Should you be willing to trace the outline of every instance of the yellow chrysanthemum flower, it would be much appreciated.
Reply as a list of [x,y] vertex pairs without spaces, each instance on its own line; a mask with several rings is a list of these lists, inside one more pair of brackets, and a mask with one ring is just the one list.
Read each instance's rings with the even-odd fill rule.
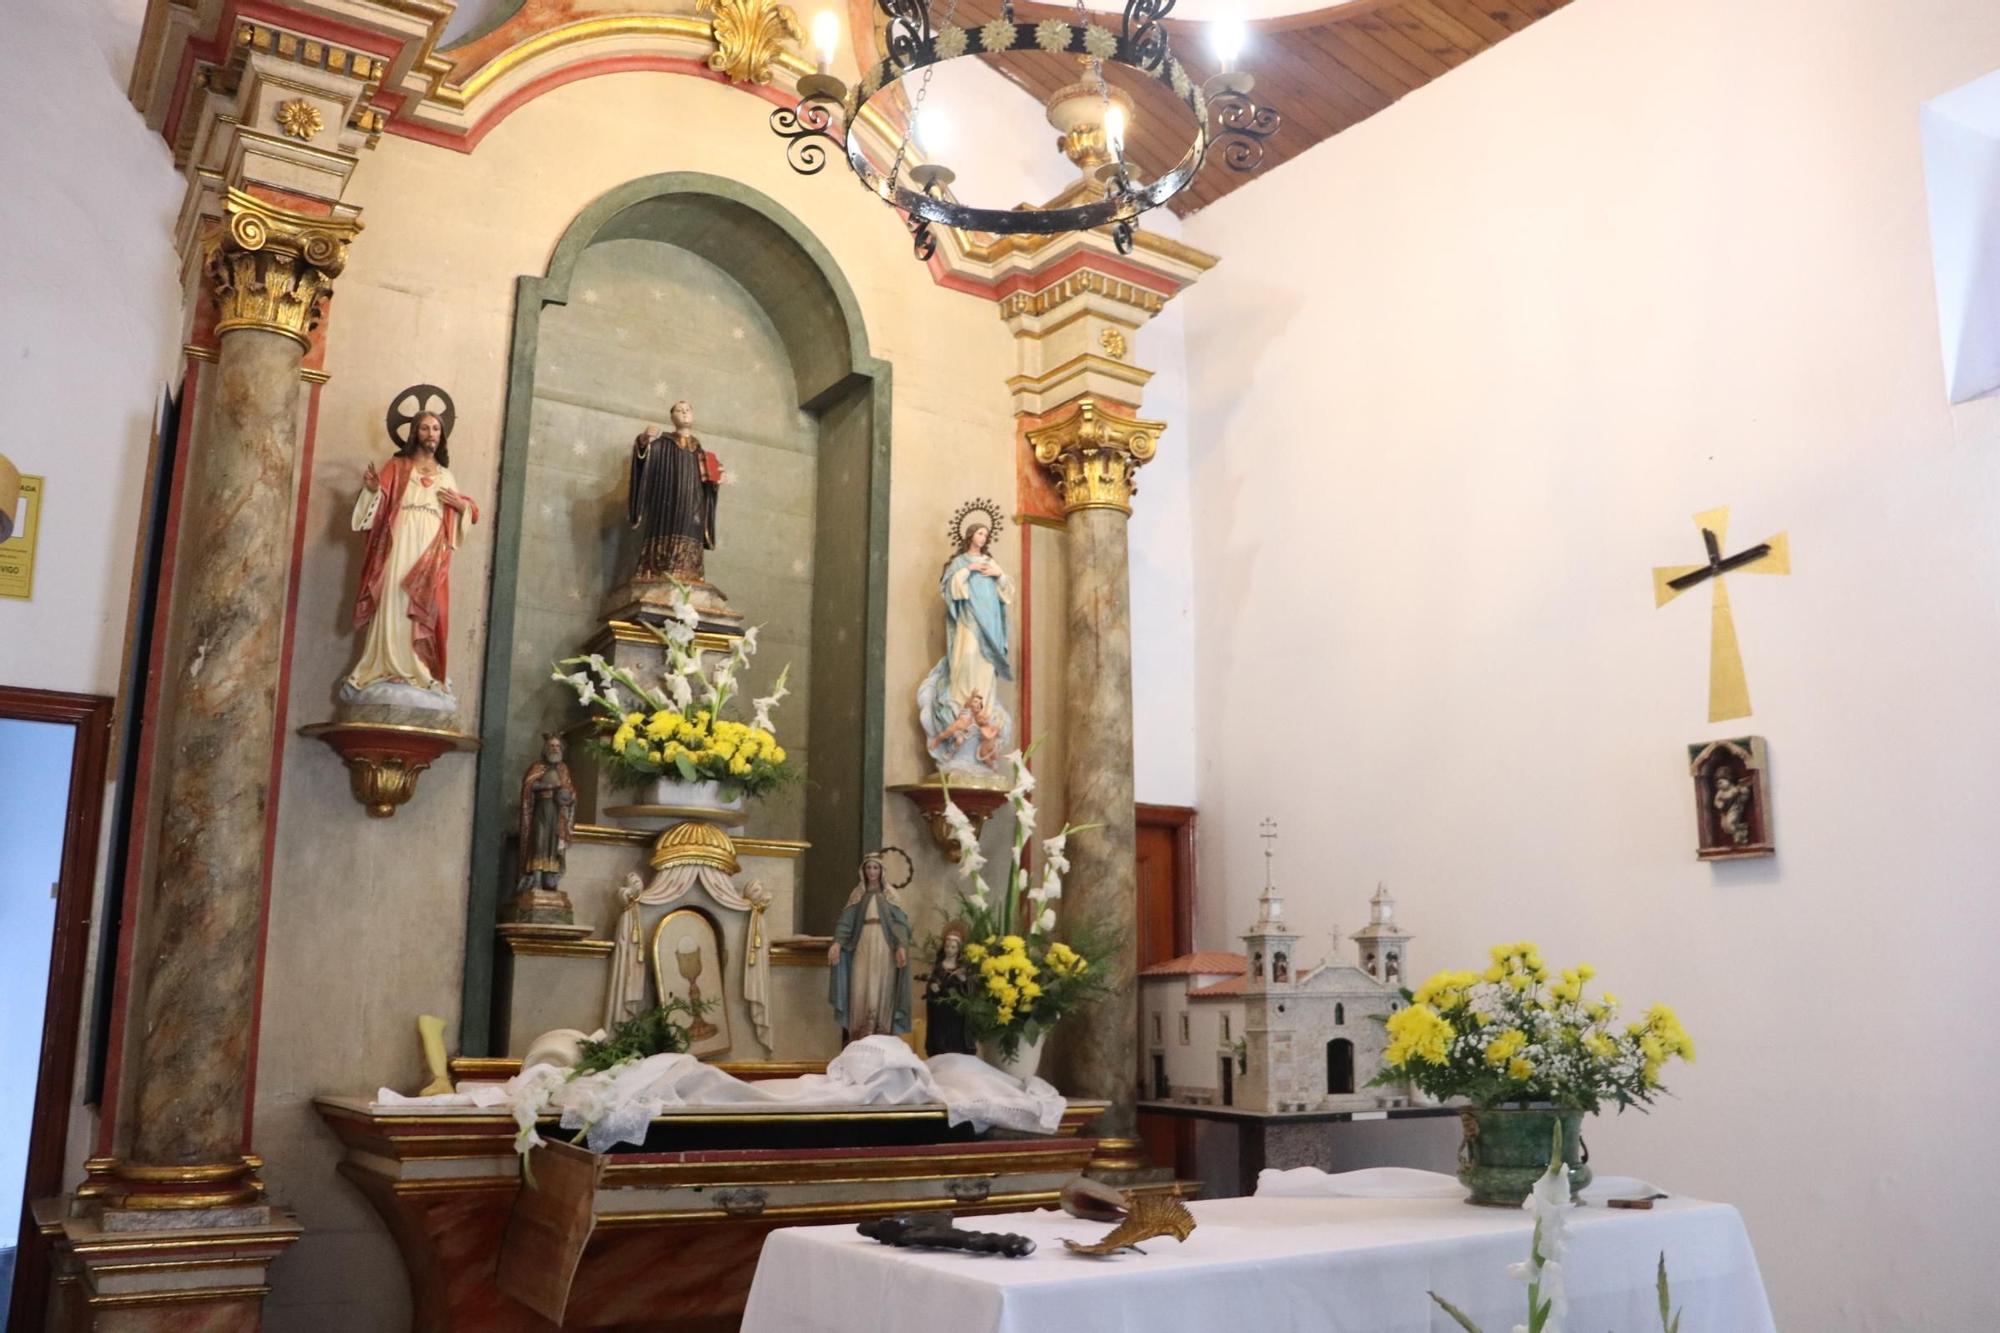
[[1524,1057],[1516,1057],[1508,1064],[1507,1075],[1512,1081],[1525,1082],[1531,1079],[1535,1072],[1532,1063]]

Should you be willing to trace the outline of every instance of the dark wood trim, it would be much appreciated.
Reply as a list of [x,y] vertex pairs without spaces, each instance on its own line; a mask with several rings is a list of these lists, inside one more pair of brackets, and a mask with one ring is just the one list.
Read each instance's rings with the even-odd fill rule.
[[109,697],[0,687],[0,718],[69,724],[75,731],[39,1065],[26,1165],[24,1199],[8,1328],[39,1328],[46,1301],[48,1262],[47,1246],[31,1215],[33,1201],[60,1195],[85,980],[85,967],[115,701]]
[[1135,821],[1138,827],[1164,828],[1174,833],[1174,881],[1176,892],[1174,907],[1174,954],[1178,956],[1194,949],[1194,906],[1196,899],[1196,810],[1190,807],[1137,803],[1135,807]]
[[[1190,807],[1137,803],[1135,807],[1135,822],[1138,827],[1162,828],[1172,832],[1174,841],[1173,881],[1175,889],[1173,936],[1173,952],[1176,956],[1192,952],[1194,947],[1194,921],[1197,811]],[[1174,1124],[1174,1162],[1168,1163],[1182,1179],[1192,1178],[1197,1152],[1195,1123],[1189,1119]],[[1141,1079],[1145,1079],[1147,1071],[1141,1070]]]

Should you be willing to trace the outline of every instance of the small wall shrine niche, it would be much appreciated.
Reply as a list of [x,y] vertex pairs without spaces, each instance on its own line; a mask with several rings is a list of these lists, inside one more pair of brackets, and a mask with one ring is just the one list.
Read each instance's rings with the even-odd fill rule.
[[1690,772],[1694,782],[1698,838],[1698,857],[1704,861],[1774,856],[1769,809],[1766,742],[1760,737],[1745,737],[1689,746]]

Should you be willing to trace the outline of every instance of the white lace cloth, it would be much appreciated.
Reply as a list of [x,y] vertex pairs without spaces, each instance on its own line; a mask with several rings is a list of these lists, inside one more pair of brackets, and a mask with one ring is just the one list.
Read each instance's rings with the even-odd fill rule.
[[459,1093],[409,1098],[384,1087],[377,1092],[378,1105],[507,1107],[522,1130],[516,1144],[523,1152],[543,1141],[534,1129],[539,1115],[555,1112],[565,1130],[584,1130],[584,1145],[601,1153],[617,1143],[642,1143],[652,1117],[674,1107],[747,1106],[845,1107],[943,1104],[950,1125],[969,1124],[978,1132],[993,1127],[1052,1134],[1058,1127],[1067,1101],[1046,1081],[1032,1077],[1024,1083],[970,1055],[946,1054],[923,1061],[898,1037],[874,1036],[849,1044],[822,1075],[747,1082],[685,1054],[658,1055],[571,1080],[566,1069],[538,1064],[503,1084],[476,1084]]
[[[1382,1167],[1332,1174],[1311,1166],[1282,1170],[1266,1168],[1259,1173],[1255,1198],[1462,1199],[1467,1191],[1455,1177],[1441,1173],[1394,1167]],[[1577,1196],[1582,1202],[1599,1205],[1611,1199],[1652,1198],[1660,1193],[1652,1184],[1636,1178],[1617,1176],[1598,1176]]]

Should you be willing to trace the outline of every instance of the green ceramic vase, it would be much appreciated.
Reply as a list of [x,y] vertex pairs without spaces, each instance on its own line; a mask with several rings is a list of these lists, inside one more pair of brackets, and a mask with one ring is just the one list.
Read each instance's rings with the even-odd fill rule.
[[1556,1123],[1562,1124],[1564,1159],[1568,1165],[1573,1196],[1593,1178],[1580,1131],[1584,1112],[1545,1107],[1464,1107],[1460,1111],[1463,1133],[1457,1178],[1469,1190],[1469,1202],[1477,1205],[1519,1208],[1548,1167]]

